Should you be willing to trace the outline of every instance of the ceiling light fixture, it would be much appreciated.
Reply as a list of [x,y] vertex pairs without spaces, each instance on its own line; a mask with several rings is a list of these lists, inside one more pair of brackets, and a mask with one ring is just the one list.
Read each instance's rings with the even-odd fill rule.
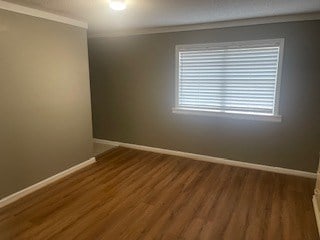
[[126,8],[126,4],[125,0],[109,0],[109,5],[112,10],[119,11],[124,10]]

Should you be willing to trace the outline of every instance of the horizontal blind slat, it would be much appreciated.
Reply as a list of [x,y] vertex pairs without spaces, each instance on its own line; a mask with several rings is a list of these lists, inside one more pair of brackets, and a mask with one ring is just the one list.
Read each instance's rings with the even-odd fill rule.
[[269,47],[271,46],[267,47],[242,47],[234,48],[214,49],[210,49],[202,48],[204,49],[184,50],[180,50],[180,54],[216,54],[228,52],[233,53],[241,52],[239,53],[248,52],[255,52],[259,53],[260,52],[277,51],[279,50],[279,46]]
[[178,101],[179,107],[191,109],[217,109],[223,111],[255,112],[260,113],[273,113],[277,75],[278,73],[279,46],[264,46],[248,46],[242,47],[236,46],[232,47],[212,49],[208,48],[186,49],[180,50],[179,55],[179,72]]

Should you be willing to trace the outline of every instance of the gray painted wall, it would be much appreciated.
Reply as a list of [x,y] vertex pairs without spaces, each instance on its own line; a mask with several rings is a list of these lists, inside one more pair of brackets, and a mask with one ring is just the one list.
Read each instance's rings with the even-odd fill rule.
[[[320,138],[320,21],[307,21],[220,29],[111,38],[94,38],[89,40],[89,49],[93,115],[94,137],[99,138],[183,151],[214,156],[255,163],[316,172]],[[176,115],[171,110],[174,105],[175,45],[182,44],[266,39],[272,38],[285,38],[285,44],[282,81],[281,85],[280,110],[284,120],[280,123],[264,122],[248,120],[237,120],[225,118],[200,116]]]
[[87,39],[86,30],[63,24],[1,10],[0,11],[0,110],[1,114],[0,121],[1,130],[0,137],[0,198],[10,194],[66,169],[85,160],[89,159],[92,149],[92,133],[90,91],[88,64]]

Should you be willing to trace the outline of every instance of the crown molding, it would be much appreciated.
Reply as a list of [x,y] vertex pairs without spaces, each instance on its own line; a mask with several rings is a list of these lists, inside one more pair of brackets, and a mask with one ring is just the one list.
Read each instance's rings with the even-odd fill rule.
[[84,22],[73,19],[48,12],[36,9],[23,6],[16,4],[15,4],[0,0],[0,9],[31,16],[35,17],[49,20],[74,26],[86,29],[88,29],[88,24]]
[[267,17],[244,19],[225,21],[216,22],[199,24],[183,25],[166,27],[162,27],[139,29],[116,32],[91,34],[87,37],[92,38],[102,38],[128,36],[139,35],[152,34],[163,33],[178,32],[200,30],[204,30],[222,28],[235,27],[246,26],[267,24],[276,23],[292,22],[299,21],[303,21],[320,20],[320,12],[316,13],[309,13],[303,14],[287,15]]

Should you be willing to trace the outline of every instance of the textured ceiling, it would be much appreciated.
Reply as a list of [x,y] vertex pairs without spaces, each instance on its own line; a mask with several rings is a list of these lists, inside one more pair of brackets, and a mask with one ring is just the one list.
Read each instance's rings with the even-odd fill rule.
[[92,32],[113,32],[128,29],[136,29],[179,25],[203,23],[219,21],[231,20],[271,16],[292,14],[314,12],[320,12],[320,0],[127,0],[128,6],[126,10],[122,12],[115,12],[109,9],[108,4],[108,0],[6,0],[6,1],[44,10],[85,21],[89,23],[89,30]]

